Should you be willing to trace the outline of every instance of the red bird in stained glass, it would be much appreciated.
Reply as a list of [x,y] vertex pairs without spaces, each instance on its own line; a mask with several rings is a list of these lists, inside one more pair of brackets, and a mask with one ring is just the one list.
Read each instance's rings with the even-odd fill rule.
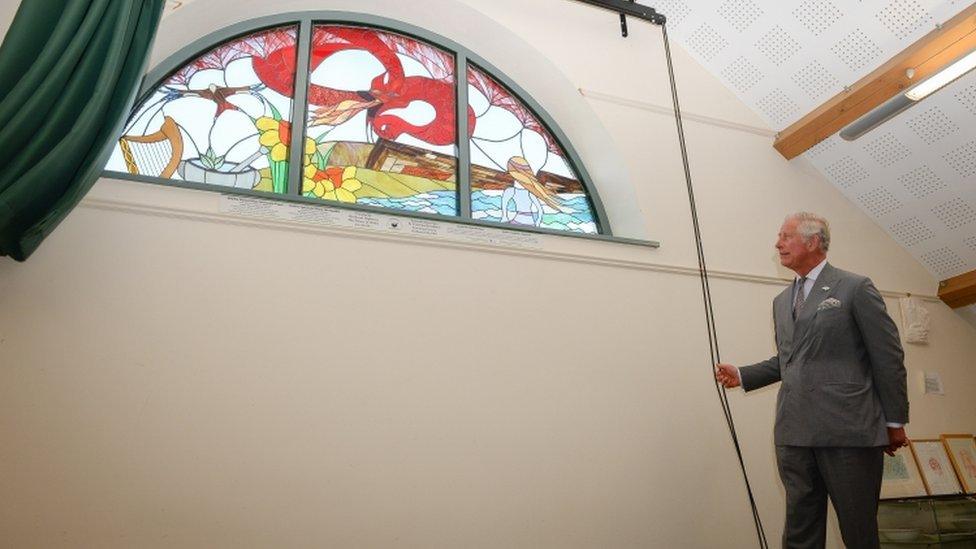
[[[383,65],[385,72],[375,77],[367,90],[349,91],[313,84],[309,85],[308,100],[312,108],[311,125],[340,125],[365,110],[367,114],[367,122],[377,135],[388,140],[394,140],[404,133],[434,145],[450,145],[455,143],[455,92],[452,57],[430,46],[402,36],[354,27],[329,26],[317,28],[313,35],[310,68],[312,72],[331,55],[344,50],[363,50],[369,52]],[[254,70],[263,83],[280,94],[290,96],[294,85],[295,63],[294,44],[253,58]],[[408,107],[414,101],[428,103],[435,111],[434,119],[423,125],[411,124],[390,110]],[[431,76],[406,76],[399,54],[415,59],[430,72]],[[473,109],[467,109],[469,132],[473,132],[476,121]]]

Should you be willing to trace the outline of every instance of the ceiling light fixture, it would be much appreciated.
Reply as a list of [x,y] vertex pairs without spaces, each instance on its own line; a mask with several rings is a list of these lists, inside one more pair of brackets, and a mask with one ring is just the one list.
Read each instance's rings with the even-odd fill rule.
[[959,78],[974,68],[976,68],[976,51],[973,51],[943,69],[934,75],[905,92],[905,96],[914,101],[918,101],[924,98]]
[[[907,90],[893,97],[847,126],[839,133],[843,139],[850,141],[854,140],[921,100],[958,79],[976,67],[976,50],[955,61],[927,79]],[[908,69],[910,79],[914,70]]]

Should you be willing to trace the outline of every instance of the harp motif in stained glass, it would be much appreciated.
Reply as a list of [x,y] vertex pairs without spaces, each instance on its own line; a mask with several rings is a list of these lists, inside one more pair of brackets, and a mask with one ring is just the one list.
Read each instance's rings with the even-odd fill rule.
[[297,27],[289,26],[257,32],[218,46],[185,65],[170,76],[135,109],[106,169],[157,177],[282,193],[287,191],[288,162],[291,133],[290,117],[294,92]]

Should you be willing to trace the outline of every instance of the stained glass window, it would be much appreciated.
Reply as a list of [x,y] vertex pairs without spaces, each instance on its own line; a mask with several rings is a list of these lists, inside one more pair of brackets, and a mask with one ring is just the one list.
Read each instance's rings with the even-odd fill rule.
[[[318,200],[464,218],[516,226],[590,234],[598,233],[601,226],[590,195],[566,148],[554,136],[549,124],[507,85],[460,48],[445,49],[417,37],[355,23],[315,23],[306,19],[225,41],[168,74],[142,97],[127,123],[106,169],[155,179],[178,180]],[[301,142],[301,165],[289,170],[292,142]],[[302,83],[306,104],[293,109],[296,81]],[[466,82],[467,104],[458,106],[458,82]],[[463,121],[469,134],[458,138],[459,121]],[[299,25],[312,31],[299,40]],[[469,201],[460,200],[460,193],[470,192]],[[468,68],[458,75],[461,60]],[[462,171],[458,158],[469,162]],[[299,53],[299,44],[310,44]]]
[[295,75],[297,27],[291,26],[258,32],[221,45],[207,52],[172,74],[138,106],[128,122],[106,169],[156,177],[282,193],[287,191],[288,161],[291,133],[290,122]]
[[308,96],[307,134],[315,143],[311,163],[303,167],[303,192],[306,196],[438,214],[457,215],[456,176],[455,84],[453,56],[428,44],[397,34],[359,27],[328,25],[317,25],[313,31]]
[[467,77],[469,104],[474,120],[470,138],[472,205],[472,216],[476,219],[484,219],[512,224],[589,233],[597,233],[597,227],[588,197],[582,184],[567,160],[567,155],[551,134],[526,105],[482,70],[470,66]]

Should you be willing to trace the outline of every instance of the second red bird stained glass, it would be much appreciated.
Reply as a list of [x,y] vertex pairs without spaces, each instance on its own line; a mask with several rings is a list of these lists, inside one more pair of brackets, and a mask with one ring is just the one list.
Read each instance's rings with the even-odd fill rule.
[[453,56],[428,44],[398,34],[360,27],[332,25],[314,26],[309,71],[307,131],[311,153],[304,164],[302,192],[305,196],[422,212],[457,216],[457,173],[455,71]]

